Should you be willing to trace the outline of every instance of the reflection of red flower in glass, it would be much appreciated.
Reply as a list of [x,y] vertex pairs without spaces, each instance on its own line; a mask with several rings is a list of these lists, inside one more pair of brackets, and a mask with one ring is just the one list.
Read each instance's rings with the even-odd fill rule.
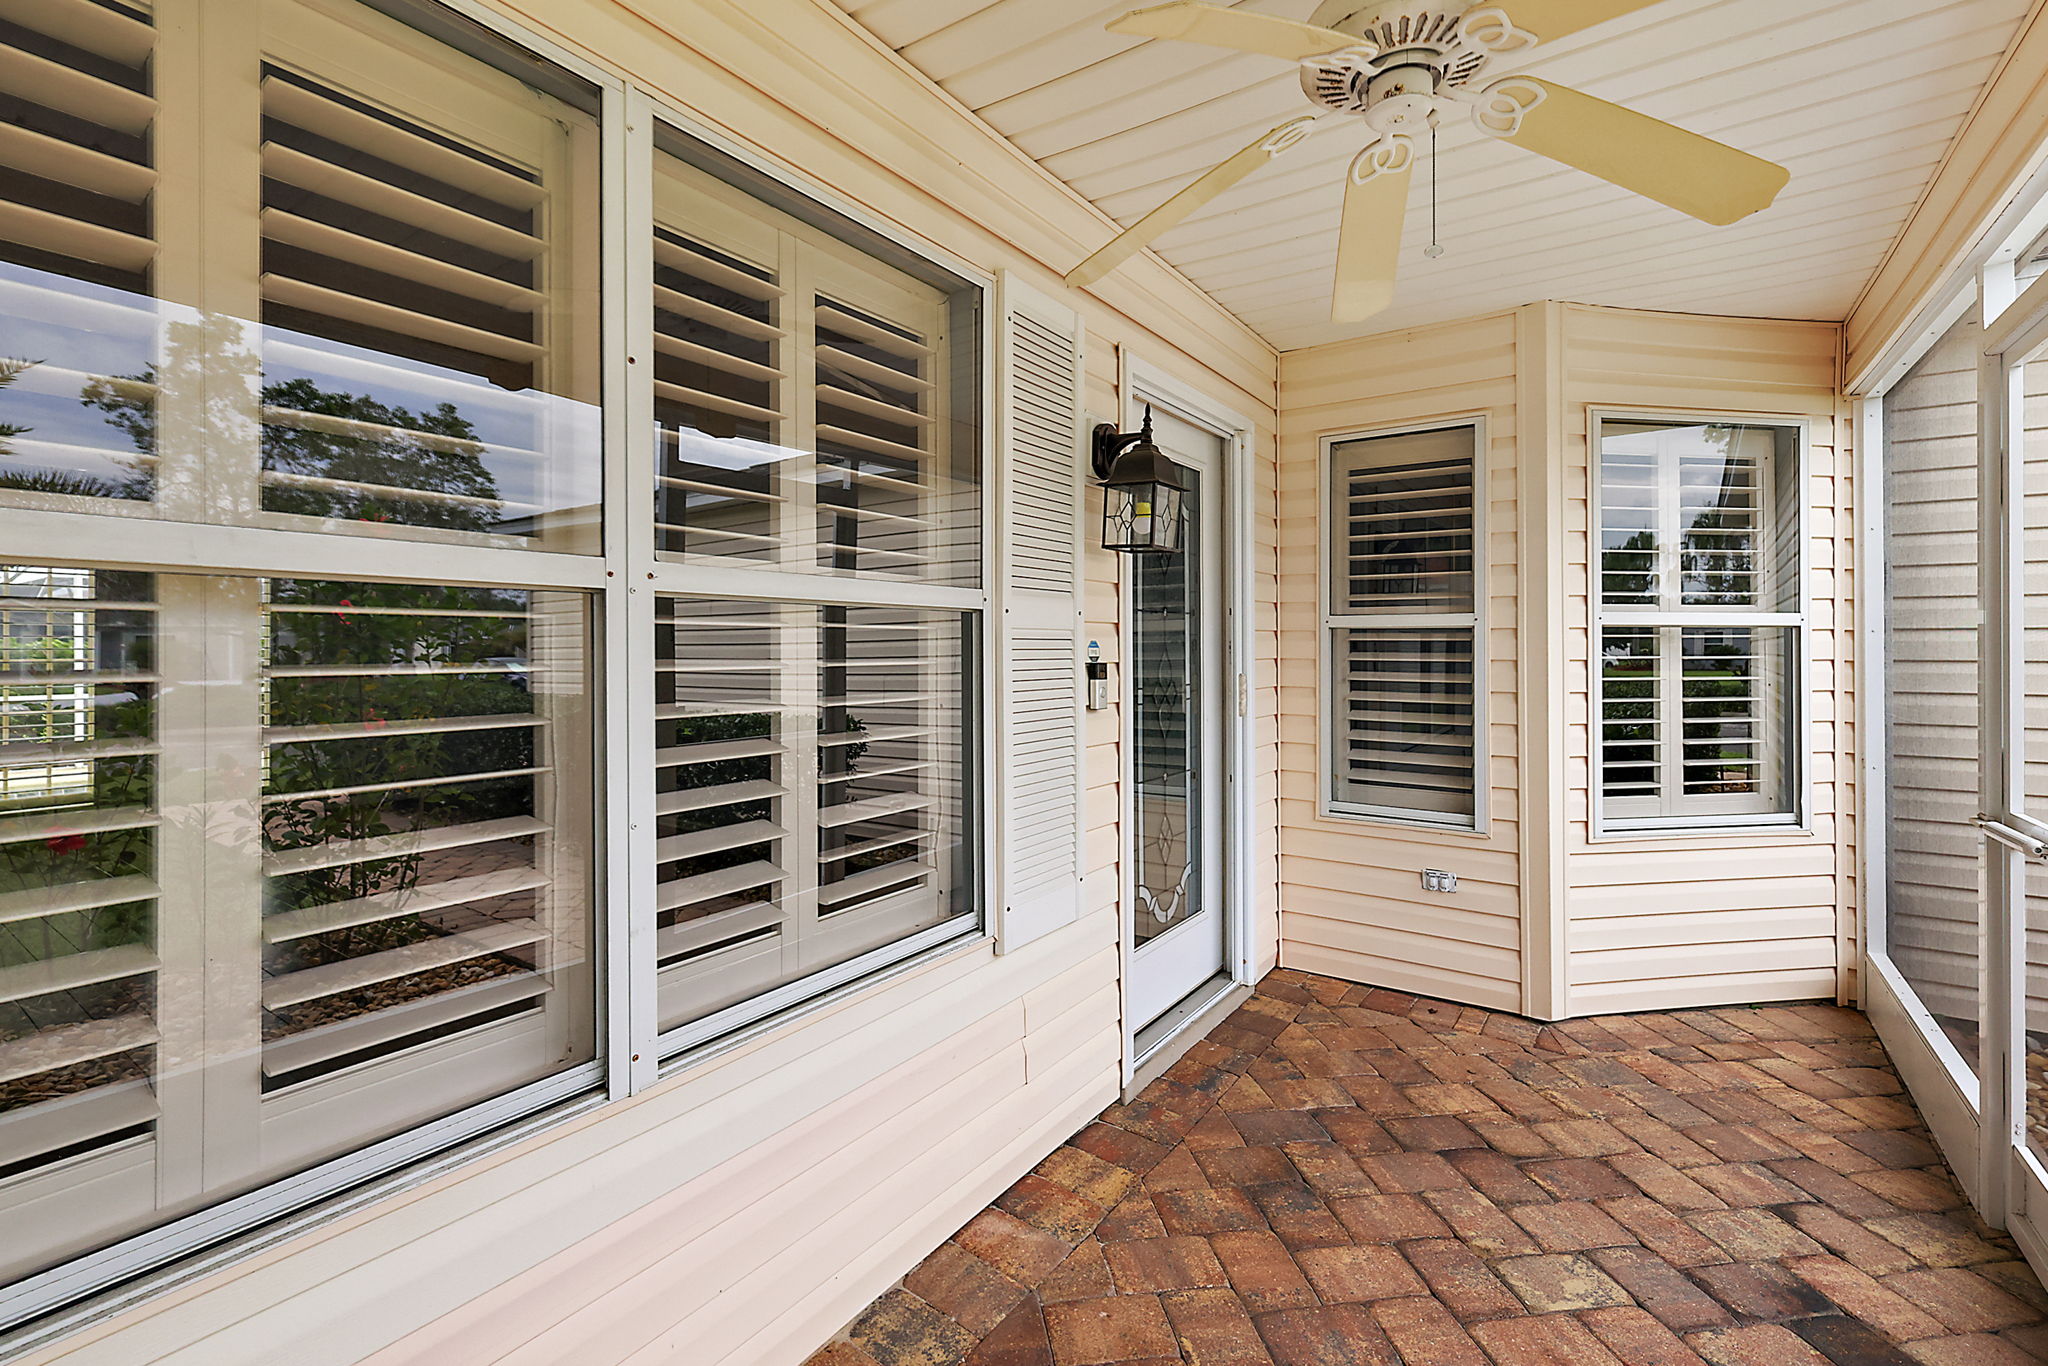
[[381,728],[387,724],[387,720],[374,710],[370,710],[366,716],[366,724],[372,728]]
[[82,834],[73,833],[54,836],[45,841],[46,847],[53,852],[61,854],[69,854],[81,851],[85,848],[87,841]]
[[[351,621],[348,613],[338,610],[334,613],[339,620],[345,623]],[[353,606],[352,600],[344,598],[340,600],[339,606],[345,608]]]

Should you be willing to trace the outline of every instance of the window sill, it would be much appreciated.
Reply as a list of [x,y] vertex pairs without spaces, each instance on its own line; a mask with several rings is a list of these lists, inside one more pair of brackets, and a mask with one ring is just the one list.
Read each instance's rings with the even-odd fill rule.
[[1420,819],[1351,811],[1319,806],[1316,812],[1316,820],[1343,827],[1373,827],[1413,833],[1442,835],[1466,839],[1484,839],[1492,837],[1489,824],[1482,822],[1476,826],[1449,825]]
[[1810,825],[1782,822],[1757,821],[1746,823],[1721,823],[1705,826],[1663,825],[1610,829],[1589,833],[1587,845],[1608,845],[1634,842],[1684,840],[1689,841],[1737,841],[1747,845],[1777,841],[1792,844],[1816,840],[1816,832]]

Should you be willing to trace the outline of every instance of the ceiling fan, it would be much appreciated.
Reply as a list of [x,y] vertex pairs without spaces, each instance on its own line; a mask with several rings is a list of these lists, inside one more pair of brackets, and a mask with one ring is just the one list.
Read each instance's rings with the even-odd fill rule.
[[1332,301],[1332,321],[1358,321],[1390,304],[1417,137],[1434,129],[1441,111],[1464,105],[1481,132],[1583,171],[1715,225],[1727,225],[1767,207],[1790,178],[1785,168],[1696,134],[1548,80],[1520,74],[1485,80],[1496,60],[1656,3],[1652,0],[1513,0],[1460,4],[1458,0],[1325,0],[1307,23],[1193,0],[1178,0],[1134,11],[1106,26],[1113,32],[1201,43],[1295,62],[1307,96],[1323,108],[1275,127],[1168,199],[1066,275],[1076,286],[1092,283],[1253,171],[1303,141],[1319,121],[1337,113],[1361,116],[1375,136],[1349,164]]

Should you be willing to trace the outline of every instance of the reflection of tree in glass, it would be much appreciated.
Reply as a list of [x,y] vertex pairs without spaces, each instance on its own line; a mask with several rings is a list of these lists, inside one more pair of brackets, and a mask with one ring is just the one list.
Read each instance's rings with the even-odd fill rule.
[[[40,362],[19,358],[0,358],[0,390],[11,386],[29,369]],[[33,428],[0,421],[0,457],[12,458],[14,452],[11,443],[12,439],[28,434]]]
[[[526,658],[526,594],[395,584],[356,584],[274,580],[273,604],[326,604],[332,611],[272,613],[271,666],[482,666],[466,671],[271,678],[268,723],[273,727],[338,727],[337,733],[272,746],[266,784],[265,845],[276,851],[347,843],[533,812],[533,782],[527,775],[464,782],[434,782],[452,775],[527,769],[537,762],[531,726],[413,731],[408,723],[528,715],[533,709],[524,671],[503,667]],[[266,957],[266,974],[275,975],[378,953],[490,923],[498,913],[525,914],[532,894],[423,912],[402,909],[413,892],[454,872],[466,874],[522,864],[531,857],[521,845],[468,846],[460,869],[437,867],[435,853],[402,852],[271,878],[269,915],[395,895],[400,911],[275,944]],[[287,1033],[531,967],[507,955],[493,955],[279,1011],[268,1032]],[[436,615],[447,610],[505,615]]]
[[1641,602],[1654,600],[1656,589],[1655,563],[1657,546],[1655,532],[1640,531],[1633,534],[1619,546],[1606,550],[1602,563],[1603,595],[1608,601]]
[[1693,512],[1683,532],[1680,554],[1680,573],[1687,602],[1741,605],[1754,601],[1757,585],[1755,580],[1756,524],[1759,491],[1752,478],[1758,467],[1738,455],[1738,444],[1748,428],[1722,425],[1703,428],[1704,444],[1721,453],[1721,479],[1712,505]]
[[[126,477],[118,480],[71,472],[42,469],[23,471],[0,469],[0,487],[102,498],[145,499],[150,495],[152,480],[147,471],[135,466]],[[25,425],[0,421],[0,459],[11,461],[19,458],[12,440],[30,434],[35,428]],[[0,358],[0,390],[4,390],[41,362],[20,358]],[[79,396],[89,406],[98,406],[95,394],[103,382],[94,379]],[[125,463],[116,458],[108,457],[118,467]],[[149,451],[151,446],[137,446],[138,450]]]
[[[369,396],[326,389],[302,377],[266,384],[262,389],[261,464],[267,475],[263,506],[268,510],[331,518],[475,531],[494,530],[503,515],[496,478],[485,462],[485,448],[472,423],[447,401],[419,413]],[[84,395],[86,402],[105,411],[108,422],[128,433],[141,451],[156,449],[156,404],[145,395],[157,382],[154,369],[122,381],[95,381]]]
[[[266,472],[368,487],[336,488],[286,482],[266,489],[265,506],[271,510],[321,516],[481,531],[491,529],[500,518],[497,481],[483,460],[484,449],[472,424],[447,401],[419,413],[368,397],[325,390],[305,378],[265,385],[261,395],[267,419],[262,434],[262,466]],[[425,496],[393,496],[398,489]]]

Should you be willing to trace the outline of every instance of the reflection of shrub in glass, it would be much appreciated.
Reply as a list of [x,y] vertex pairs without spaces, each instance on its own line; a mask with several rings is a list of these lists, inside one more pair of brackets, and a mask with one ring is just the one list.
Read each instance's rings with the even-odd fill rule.
[[[762,738],[774,733],[775,716],[771,712],[679,718],[672,723],[671,744],[682,745]],[[773,779],[775,761],[772,755],[753,755],[686,765],[678,769],[678,790],[710,788]],[[763,798],[675,813],[665,818],[664,834],[680,835],[773,819],[773,799]],[[668,862],[666,869],[679,879],[770,858],[770,846],[765,841]],[[703,901],[686,908],[684,919],[691,919],[752,902],[773,900],[776,891],[772,885],[762,884]]]
[[1697,776],[1688,780],[1688,786],[1699,791],[1750,792],[1756,785],[1749,766],[1754,742],[1751,733],[1755,709],[1752,688],[1751,642],[1746,633],[1689,634],[1684,685],[1687,715],[1686,742],[1688,764],[1695,766]]
[[[273,604],[333,604],[330,611],[273,613],[269,661],[273,669],[310,665],[374,668],[435,666],[448,671],[270,679],[268,723],[274,727],[361,726],[365,733],[293,740],[270,747],[264,841],[272,851],[338,846],[434,828],[532,814],[536,807],[533,777],[538,753],[532,726],[413,731],[407,723],[532,714],[532,699],[525,685],[525,594],[414,585],[308,583],[281,579],[272,583]],[[272,877],[266,913],[274,915],[380,896],[402,904],[421,888],[452,878],[532,865],[529,835],[449,850],[405,851]],[[273,976],[389,951],[534,913],[535,892],[524,890],[438,909],[390,914],[276,943],[266,953],[266,974]],[[272,1011],[266,1033],[273,1037],[533,968],[511,952],[491,954]],[[509,776],[462,782],[434,782],[457,774],[510,772]],[[435,612],[508,612],[506,616],[435,616]]]
[[[0,844],[0,892],[38,891],[120,877],[153,874],[154,831],[142,828],[90,833],[52,833],[48,838]],[[73,955],[154,942],[154,903],[146,900],[31,917],[0,924],[0,969],[64,959]],[[152,1009],[152,979],[144,974],[18,999],[0,1006],[0,1042],[10,1042],[93,1021],[147,1013]],[[0,1082],[0,1112],[148,1075],[151,1049],[138,1048]],[[154,756],[126,756],[92,761],[90,810],[148,807],[154,790]],[[153,725],[150,701],[129,701],[104,709],[105,734],[148,735]]]

